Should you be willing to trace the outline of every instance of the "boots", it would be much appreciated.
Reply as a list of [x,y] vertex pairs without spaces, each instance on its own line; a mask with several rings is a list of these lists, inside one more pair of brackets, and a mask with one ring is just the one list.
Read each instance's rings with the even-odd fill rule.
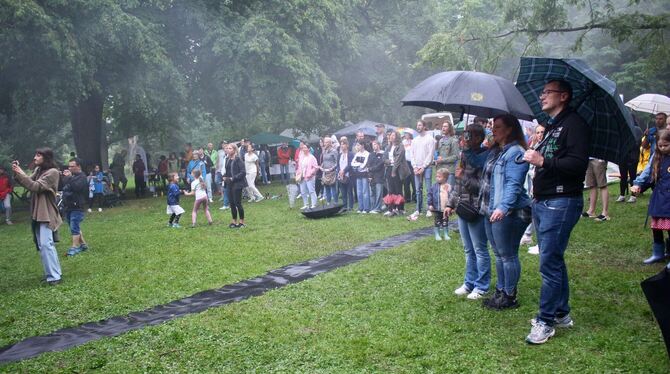
[[648,258],[643,261],[644,264],[652,264],[654,263],[663,261],[664,259],[665,246],[664,243],[655,243],[654,241],[652,248],[652,256]]
[[441,241],[442,239],[441,235],[440,234],[440,228],[438,227],[434,227],[434,233],[436,242],[437,241]]
[[447,241],[451,239],[449,235],[448,236],[448,231],[449,231],[448,227],[443,227],[445,228],[442,228],[444,239],[444,240],[448,240]]

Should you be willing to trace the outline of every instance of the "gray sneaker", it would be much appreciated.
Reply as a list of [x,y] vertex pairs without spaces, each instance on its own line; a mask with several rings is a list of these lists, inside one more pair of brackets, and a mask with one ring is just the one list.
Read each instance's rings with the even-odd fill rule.
[[529,334],[525,339],[527,343],[536,345],[543,344],[550,338],[554,336],[555,332],[554,328],[545,324],[543,321],[538,321],[532,325],[531,330]]
[[[571,318],[569,314],[559,318],[555,318],[554,321],[554,326],[552,327],[559,328],[569,328],[574,326],[574,322]],[[533,325],[537,324],[537,320],[538,319],[534,318],[530,320],[531,324],[532,325]]]

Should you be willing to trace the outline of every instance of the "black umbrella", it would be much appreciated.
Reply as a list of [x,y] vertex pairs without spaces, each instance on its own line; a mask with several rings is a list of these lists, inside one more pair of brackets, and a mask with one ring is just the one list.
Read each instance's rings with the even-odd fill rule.
[[660,328],[664,338],[669,358],[670,356],[670,264],[656,275],[642,281],[641,286]]
[[446,111],[472,114],[489,118],[502,114],[509,113],[521,119],[530,120],[534,118],[533,113],[521,94],[511,81],[494,75],[479,72],[459,71],[448,71],[433,75],[420,83],[415,87],[401,100],[404,106],[416,106],[429,108],[438,111]]

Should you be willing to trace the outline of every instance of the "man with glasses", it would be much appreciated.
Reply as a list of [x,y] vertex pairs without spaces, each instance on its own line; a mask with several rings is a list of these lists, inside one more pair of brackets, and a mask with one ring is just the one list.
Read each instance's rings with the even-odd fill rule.
[[536,168],[533,184],[534,201],[532,208],[540,252],[540,270],[542,281],[538,314],[531,321],[532,329],[526,340],[529,344],[542,344],[555,334],[555,327],[571,327],[573,322],[570,316],[568,275],[564,257],[571,232],[578,220],[583,208],[583,183],[589,159],[588,154],[590,133],[589,128],[582,118],[568,106],[572,97],[572,88],[568,82],[560,80],[553,80],[546,83],[539,98],[543,111],[550,116],[545,132],[545,138],[536,149],[530,149],[525,152],[524,159]]
[[66,220],[70,228],[70,232],[72,237],[72,245],[66,253],[67,256],[73,256],[88,249],[88,247],[81,232],[80,225],[84,218],[84,208],[88,191],[89,184],[86,176],[81,169],[81,162],[78,158],[74,158],[69,161],[67,170],[63,171],[63,178],[61,178],[62,202],[64,209]]

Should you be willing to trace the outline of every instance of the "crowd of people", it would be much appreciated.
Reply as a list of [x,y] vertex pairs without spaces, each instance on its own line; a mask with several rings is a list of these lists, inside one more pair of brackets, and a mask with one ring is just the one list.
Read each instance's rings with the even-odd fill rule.
[[[547,83],[539,99],[550,120],[526,132],[517,118],[509,114],[498,115],[491,120],[477,117],[458,137],[450,120],[442,122],[437,135],[424,121],[417,121],[415,136],[377,125],[374,138],[358,132],[352,141],[346,137],[324,136],[316,149],[303,142],[294,150],[284,143],[273,152],[279,165],[279,179],[285,184],[298,184],[304,210],[317,208],[321,200],[326,204],[342,204],[344,211],[406,218],[414,222],[423,214],[434,219],[434,240],[451,240],[449,220],[455,217],[465,255],[464,281],[453,291],[455,295],[481,301],[485,308],[503,310],[518,307],[518,286],[522,271],[519,256],[520,244],[529,243],[535,231],[538,245],[529,252],[538,254],[542,279],[538,312],[531,322],[531,330],[525,340],[532,344],[542,344],[555,334],[555,328],[571,327],[574,323],[570,315],[568,275],[564,257],[572,230],[582,216],[604,221],[610,220],[605,204],[600,215],[594,216],[597,195],[607,200],[607,184],[602,182],[604,169],[601,160],[589,160],[589,129],[582,118],[569,107],[573,91],[566,81],[555,80]],[[195,227],[198,211],[202,208],[208,223],[212,223],[210,206],[219,195],[222,209],[231,209],[231,228],[246,228],[243,198],[245,193],[251,203],[265,199],[255,186],[257,179],[266,184],[271,183],[269,168],[273,156],[267,146],[256,147],[247,140],[238,142],[222,142],[218,151],[211,142],[205,148],[193,149],[189,143],[180,159],[173,153],[160,157],[156,174],[167,195],[168,226],[178,228],[185,209],[180,206],[180,195],[195,196],[191,217],[191,227]],[[105,176],[97,165],[88,177],[83,173],[80,160],[72,158],[62,176],[57,169],[50,149],[42,148],[35,153],[33,176],[28,176],[16,162],[12,167],[16,182],[32,192],[31,209],[33,235],[42,259],[47,283],[57,284],[62,276],[52,236],[62,222],[55,196],[58,190],[63,192],[64,217],[70,228],[72,243],[68,256],[89,249],[80,228],[88,198],[88,211],[104,192]],[[649,160],[639,173],[629,173],[629,168],[637,169],[638,159],[631,156],[622,168],[621,202],[634,203],[637,195],[655,184],[649,207],[653,237],[652,255],[645,263],[664,261],[670,254],[670,239],[665,241],[663,232],[670,231],[670,134],[666,127],[667,115],[661,113],[656,116],[658,126],[640,135],[641,149],[651,149]],[[126,183],[123,168],[127,154],[119,151],[110,167],[115,191],[124,191]],[[132,166],[138,198],[145,193],[146,164],[138,153]],[[6,170],[0,168],[0,198],[7,189]],[[584,180],[591,189],[589,208],[584,212]],[[497,276],[492,291],[490,245]],[[410,201],[416,201],[414,212],[405,216],[406,204]],[[629,188],[631,196],[624,199]]]

